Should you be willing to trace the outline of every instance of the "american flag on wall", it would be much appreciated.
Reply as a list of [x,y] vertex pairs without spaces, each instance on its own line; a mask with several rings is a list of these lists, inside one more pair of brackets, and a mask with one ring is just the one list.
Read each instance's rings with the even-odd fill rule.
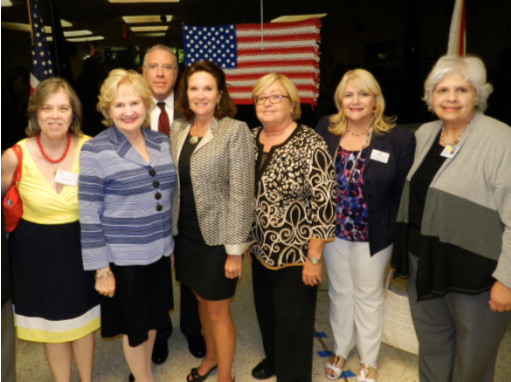
[[304,21],[285,23],[249,24],[235,24],[210,27],[204,27],[184,25],[182,30],[186,67],[199,60],[211,60],[224,69],[229,93],[236,104],[252,104],[251,93],[252,87],[256,80],[266,74],[273,72],[284,74],[298,87],[301,102],[315,105],[318,96],[319,80],[319,54],[320,32],[321,23],[319,19],[309,19]]
[[47,45],[43,22],[40,16],[37,0],[28,0],[30,21],[32,34],[32,57],[30,83],[30,94],[31,96],[38,84],[47,78],[54,76],[53,67]]

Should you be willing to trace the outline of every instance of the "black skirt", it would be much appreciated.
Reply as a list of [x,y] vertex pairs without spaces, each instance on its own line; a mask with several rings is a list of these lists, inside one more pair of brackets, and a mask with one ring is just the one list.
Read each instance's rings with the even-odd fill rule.
[[175,261],[176,277],[178,281],[194,290],[200,297],[211,301],[228,299],[234,295],[237,282],[237,279],[229,279],[225,277],[225,263],[227,259],[227,254],[223,245],[210,246],[205,243],[201,233],[198,221],[195,200],[193,194],[193,187],[190,175],[190,158],[196,146],[189,143],[189,139],[185,139],[179,162],[180,198],[180,210],[178,222],[178,234],[175,238]]
[[18,337],[25,340],[49,343],[59,343],[77,340],[99,328],[99,296],[94,287],[94,271],[84,271],[80,243],[80,227],[78,222],[50,225],[33,223],[21,219],[16,229],[10,235],[8,244],[12,270],[13,300]]
[[134,347],[140,345],[148,339],[148,331],[167,328],[171,325],[169,312],[173,307],[173,295],[170,262],[169,257],[162,257],[158,262],[143,266],[118,266],[114,264],[109,265],[115,277],[116,286],[113,298],[101,296],[101,333],[103,337],[111,337],[123,334],[128,336],[129,346]]

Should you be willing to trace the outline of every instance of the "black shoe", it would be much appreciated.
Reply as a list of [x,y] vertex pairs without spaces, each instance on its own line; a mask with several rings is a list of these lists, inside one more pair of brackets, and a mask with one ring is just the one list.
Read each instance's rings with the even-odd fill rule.
[[129,382],[135,382],[135,379],[132,373],[130,373],[129,378]]
[[217,365],[216,365],[210,369],[205,375],[200,375],[198,372],[198,368],[192,368],[190,373],[187,377],[187,382],[202,382],[206,380],[211,372],[217,369]]
[[197,358],[204,358],[206,351],[205,341],[203,336],[201,332],[199,334],[192,336],[187,337],[189,350],[192,355]]
[[167,340],[156,340],[154,344],[152,355],[152,362],[159,365],[164,363],[167,359],[169,353]]
[[270,378],[275,375],[275,372],[273,368],[269,363],[267,359],[264,359],[256,366],[252,369],[252,374],[253,378],[261,380]]

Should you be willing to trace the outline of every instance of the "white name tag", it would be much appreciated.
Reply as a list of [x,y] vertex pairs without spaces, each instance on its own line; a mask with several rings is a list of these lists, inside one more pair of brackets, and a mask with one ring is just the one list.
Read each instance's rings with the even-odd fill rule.
[[458,150],[458,148],[457,146],[453,146],[447,145],[441,153],[441,156],[449,159],[453,158],[456,154]]
[[55,178],[55,182],[61,184],[72,186],[76,186],[78,182],[78,177],[80,176],[76,173],[66,171],[62,170],[57,170],[57,172]]
[[389,158],[390,154],[385,152],[374,149],[373,149],[370,156],[370,159],[378,161],[384,163],[388,163]]

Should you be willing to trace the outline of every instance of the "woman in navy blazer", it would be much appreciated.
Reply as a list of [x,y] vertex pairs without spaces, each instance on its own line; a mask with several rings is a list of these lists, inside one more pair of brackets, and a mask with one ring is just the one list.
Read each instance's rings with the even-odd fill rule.
[[337,185],[336,216],[336,240],[325,246],[324,257],[329,278],[330,319],[335,341],[335,354],[326,366],[326,376],[330,379],[338,379],[350,351],[356,345],[359,351],[361,368],[358,374],[358,381],[371,382],[376,381],[376,368],[383,326],[383,299],[382,286],[385,267],[391,255],[397,210],[405,178],[412,164],[415,147],[415,136],[409,131],[394,125],[395,118],[389,118],[383,115],[385,105],[380,86],[371,73],[360,68],[346,73],[337,87],[334,98],[339,113],[321,119],[315,130],[325,139],[335,164]]

